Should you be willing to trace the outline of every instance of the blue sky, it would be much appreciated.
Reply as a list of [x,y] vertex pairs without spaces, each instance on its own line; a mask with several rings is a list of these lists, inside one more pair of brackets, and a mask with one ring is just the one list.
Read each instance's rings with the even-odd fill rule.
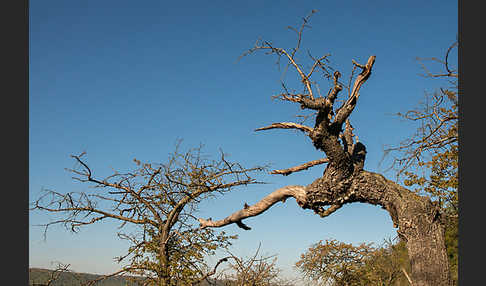
[[[411,109],[423,98],[424,93],[438,87],[438,82],[419,76],[421,68],[415,57],[442,57],[457,36],[457,1],[119,1],[52,1],[30,1],[29,103],[29,193],[32,200],[43,187],[63,191],[81,191],[88,186],[72,181],[65,169],[75,165],[68,155],[87,151],[89,165],[101,176],[109,175],[112,169],[127,170],[135,167],[133,159],[154,162],[165,162],[177,139],[182,138],[184,149],[204,143],[207,154],[216,156],[219,148],[230,154],[230,158],[249,167],[270,163],[275,168],[285,168],[322,157],[313,147],[308,138],[296,132],[275,130],[255,133],[254,129],[274,122],[295,121],[300,111],[297,105],[271,100],[271,96],[281,92],[281,73],[275,64],[276,57],[258,53],[236,60],[261,37],[277,46],[290,49],[295,45],[295,35],[287,26],[299,27],[302,18],[313,9],[318,9],[303,37],[303,51],[308,49],[315,56],[331,53],[332,66],[347,78],[352,67],[351,58],[363,64],[370,55],[377,55],[373,73],[362,89],[358,104],[351,117],[355,131],[368,150],[365,169],[382,173],[386,166],[379,165],[384,145],[396,144],[412,133],[414,126],[397,118],[394,113]],[[251,255],[261,241],[263,253],[279,255],[279,265],[289,277],[293,275],[292,266],[308,246],[322,239],[334,238],[346,242],[379,242],[396,234],[388,214],[378,207],[359,204],[346,206],[328,218],[321,219],[310,211],[298,208],[293,199],[272,208],[261,216],[245,220],[253,229],[245,232],[233,225],[226,227],[224,231],[240,235],[233,248],[234,254]],[[45,242],[42,238],[42,229],[33,225],[48,221],[50,216],[31,211],[29,225],[29,262],[32,267],[50,267],[53,261],[69,262],[76,271],[104,273],[118,269],[112,258],[122,252],[126,246],[115,237],[113,224],[88,227],[75,235],[66,232],[62,227],[52,228]],[[271,184],[238,189],[233,193],[202,204],[201,217],[221,218],[240,208],[243,202],[253,203],[277,188],[292,184],[307,185],[322,173],[322,167],[315,168],[286,177],[263,175],[259,178]],[[295,83],[290,73],[285,80],[290,84]],[[323,82],[322,89],[327,93],[328,86]],[[387,178],[393,178],[393,172],[386,172]]]

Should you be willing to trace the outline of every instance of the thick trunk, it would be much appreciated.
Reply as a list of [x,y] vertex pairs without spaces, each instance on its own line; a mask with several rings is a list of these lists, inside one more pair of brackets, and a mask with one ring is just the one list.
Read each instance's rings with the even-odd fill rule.
[[452,285],[449,271],[447,254],[446,252],[443,235],[444,231],[443,226],[438,223],[434,223],[430,225],[419,223],[418,228],[424,229],[408,236],[407,246],[412,268],[411,277],[414,286],[437,285]]
[[[400,237],[406,241],[411,265],[411,279],[414,286],[447,286],[451,285],[448,260],[444,238],[444,226],[442,222],[439,207],[428,198],[419,196],[378,174],[365,171],[361,171],[335,186],[327,180],[325,175],[307,186],[307,198],[306,207],[314,209],[320,205],[326,205],[341,204],[342,198],[345,198],[344,203],[361,202],[379,205],[388,211]],[[348,189],[342,194],[344,188]],[[335,194],[338,189],[340,194]]]
[[328,216],[345,204],[359,202],[377,205],[388,211],[399,236],[406,241],[411,265],[411,274],[412,286],[447,286],[452,285],[450,276],[448,260],[444,238],[444,225],[441,220],[441,215],[439,206],[428,198],[420,196],[378,174],[358,169],[348,177],[342,176],[340,170],[332,165],[328,165],[323,176],[307,186],[288,186],[275,191],[255,204],[244,208],[221,220],[216,221],[200,219],[201,227],[220,227],[234,223],[245,229],[251,229],[242,223],[243,219],[261,214],[274,204],[289,197],[294,197],[299,205],[305,209],[312,209],[322,217]]
[[[328,216],[346,204],[357,202],[378,205],[388,211],[400,237],[406,241],[411,265],[411,278],[413,286],[447,286],[452,285],[450,276],[448,260],[444,238],[444,225],[441,219],[440,207],[427,197],[422,197],[386,178],[379,174],[363,170],[366,151],[365,146],[359,142],[351,145],[350,138],[346,139],[346,144],[353,147],[341,149],[337,136],[337,131],[333,133],[324,128],[320,132],[314,130],[310,135],[316,148],[326,151],[329,162],[322,176],[307,186],[288,186],[275,191],[252,206],[248,206],[224,219],[216,221],[200,219],[201,227],[219,227],[233,223],[245,229],[251,229],[242,223],[243,219],[258,215],[279,201],[283,201],[288,197],[294,197],[299,205],[305,209],[311,209],[322,217]],[[349,135],[351,130],[349,125]]]
[[[160,260],[159,284],[159,286],[169,286],[170,284],[169,268],[169,264],[167,246],[166,244],[162,242],[161,245],[159,252]],[[164,238],[167,236],[161,236]],[[162,240],[166,242],[166,239]]]
[[377,205],[388,211],[399,236],[406,241],[411,265],[411,276],[406,278],[411,280],[413,286],[448,286],[452,285],[450,277],[449,266],[444,237],[444,225],[441,221],[441,215],[439,206],[428,198],[420,196],[378,174],[358,169],[349,177],[340,176],[339,169],[328,165],[323,176],[307,186],[288,186],[277,190],[265,197],[254,205],[246,207],[221,220],[216,221],[200,219],[201,227],[220,227],[234,223],[246,229],[251,229],[242,223],[243,219],[259,215],[276,203],[290,197],[294,197],[299,205],[305,209],[312,209],[322,217],[328,216],[345,204],[359,202]]

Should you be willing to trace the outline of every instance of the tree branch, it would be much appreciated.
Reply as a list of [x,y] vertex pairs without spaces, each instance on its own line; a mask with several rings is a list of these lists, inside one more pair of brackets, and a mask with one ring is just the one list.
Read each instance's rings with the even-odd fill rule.
[[357,100],[359,96],[359,91],[364,82],[368,79],[371,73],[373,65],[375,61],[376,56],[370,56],[368,60],[366,65],[359,65],[353,61],[354,64],[363,69],[363,71],[358,75],[356,79],[352,90],[350,94],[350,97],[337,112],[335,122],[341,126],[355,108]]
[[305,170],[311,167],[329,162],[329,158],[321,158],[323,159],[319,159],[308,162],[297,166],[286,169],[278,170],[274,170],[269,173],[271,174],[280,174],[286,176],[294,172]]
[[201,229],[208,227],[220,227],[234,223],[235,223],[240,227],[244,229],[251,229],[241,222],[245,218],[256,216],[262,213],[271,207],[271,206],[280,201],[284,202],[288,197],[294,197],[301,208],[306,202],[306,192],[304,186],[287,186],[276,190],[262,199],[260,201],[253,205],[238,211],[232,214],[224,219],[216,221],[212,221],[211,219],[206,220],[201,218],[199,220]]
[[329,207],[330,208],[325,209],[325,210],[321,207],[317,209],[314,209],[314,212],[320,216],[322,218],[326,217],[330,215],[342,207],[342,204],[334,204]]
[[194,285],[201,285],[198,283],[200,283],[204,280],[205,280],[209,277],[215,274],[217,269],[221,263],[226,262],[227,262],[229,258],[232,258],[232,256],[228,256],[219,260],[214,267],[213,270],[207,273],[196,281],[191,284]]
[[255,131],[260,131],[265,130],[278,128],[283,129],[297,129],[309,134],[313,129],[310,127],[294,123],[290,122],[283,122],[281,123],[274,123],[268,126],[255,129]]

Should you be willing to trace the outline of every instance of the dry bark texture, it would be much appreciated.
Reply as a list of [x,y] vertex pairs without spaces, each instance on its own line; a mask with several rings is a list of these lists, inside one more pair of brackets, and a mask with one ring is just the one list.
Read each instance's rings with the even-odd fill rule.
[[[350,77],[349,85],[345,87],[348,91],[348,97],[339,108],[335,108],[334,103],[338,95],[343,89],[343,85],[340,81],[341,74],[338,70],[331,74],[325,60],[327,55],[317,59],[312,57],[314,61],[309,72],[304,72],[294,57],[299,48],[302,30],[309,18],[305,18],[300,30],[293,29],[298,33],[297,47],[288,52],[283,49],[274,47],[268,42],[257,43],[248,53],[263,50],[288,60],[288,66],[295,68],[304,87],[304,93],[291,93],[284,87],[286,93],[278,94],[275,98],[299,104],[301,108],[315,112],[315,122],[313,127],[290,122],[282,122],[256,129],[256,131],[275,129],[296,129],[301,131],[311,139],[315,148],[324,152],[327,158],[315,160],[295,167],[270,172],[274,174],[288,175],[327,162],[323,175],[307,186],[288,186],[275,191],[252,206],[247,206],[223,219],[215,221],[200,219],[201,228],[210,227],[220,227],[234,223],[245,229],[251,228],[242,223],[243,219],[261,214],[274,204],[293,196],[301,208],[312,210],[323,218],[340,209],[345,204],[356,202],[378,205],[388,211],[400,237],[406,240],[412,267],[411,279],[414,286],[431,286],[450,285],[448,262],[444,241],[444,230],[439,207],[428,198],[419,196],[379,174],[363,170],[366,153],[366,147],[354,136],[349,117],[357,103],[361,88],[371,75],[376,56],[370,56],[365,64],[360,64],[353,60],[354,67]],[[317,96],[310,78],[318,68],[333,84],[327,96]],[[354,71],[358,69],[362,71],[354,78]]]

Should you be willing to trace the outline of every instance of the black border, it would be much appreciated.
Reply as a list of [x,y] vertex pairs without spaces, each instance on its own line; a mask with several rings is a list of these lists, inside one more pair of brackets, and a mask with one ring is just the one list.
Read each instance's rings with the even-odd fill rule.
[[460,209],[459,222],[459,285],[480,285],[475,281],[482,281],[484,271],[484,237],[482,233],[484,224],[483,220],[486,198],[485,199],[484,183],[481,179],[485,178],[483,163],[484,159],[483,127],[486,111],[483,103],[485,95],[482,86],[485,82],[483,72],[479,71],[485,66],[482,62],[484,57],[484,46],[482,42],[484,26],[484,18],[483,11],[479,5],[470,5],[479,2],[458,0],[458,25],[459,51],[458,55],[459,69],[459,205]]
[[5,284],[18,284],[28,285],[28,235],[29,213],[28,209],[29,193],[28,165],[29,151],[28,138],[29,134],[28,99],[28,74],[29,52],[28,46],[29,36],[29,0],[14,0],[12,1],[2,1],[1,9],[2,13],[2,60],[2,81],[3,97],[1,117],[3,129],[0,136],[3,140],[2,152],[7,158],[7,163],[3,163],[2,181],[8,185],[3,185],[2,218],[3,225],[2,229],[3,263],[6,271],[4,277],[8,281],[12,280],[13,283],[3,282]]

